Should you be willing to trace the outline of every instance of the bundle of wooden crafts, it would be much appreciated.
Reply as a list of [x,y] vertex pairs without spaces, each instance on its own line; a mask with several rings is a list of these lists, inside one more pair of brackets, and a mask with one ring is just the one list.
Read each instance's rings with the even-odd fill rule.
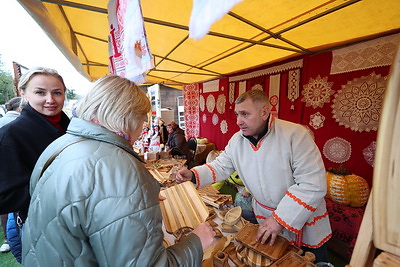
[[268,244],[262,244],[256,241],[256,234],[259,226],[248,222],[236,235],[235,239],[237,243],[237,246],[232,242],[228,247],[223,250],[234,263],[238,266],[246,266],[259,267],[263,266],[286,267],[316,267],[313,263],[315,258],[314,254],[308,252],[303,256],[301,256],[302,250],[294,245],[290,245],[288,241],[284,237],[278,236],[273,246],[269,246]]
[[209,205],[218,209],[222,208],[225,205],[232,205],[233,203],[232,196],[230,195],[222,194],[216,189],[213,186],[209,185],[205,186],[198,189],[198,192],[201,198],[204,202],[205,204]]

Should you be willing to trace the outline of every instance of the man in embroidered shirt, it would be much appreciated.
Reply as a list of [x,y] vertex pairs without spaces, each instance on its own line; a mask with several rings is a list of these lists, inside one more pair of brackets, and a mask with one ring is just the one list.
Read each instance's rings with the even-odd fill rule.
[[235,102],[235,113],[240,131],[234,134],[222,154],[211,163],[196,167],[189,170],[181,170],[177,176],[178,182],[191,180],[199,187],[223,180],[236,170],[246,186],[253,196],[253,210],[260,226],[256,238],[258,242],[265,243],[268,239],[269,245],[273,244],[278,234],[288,239],[290,243],[302,247],[303,251],[310,251],[316,254],[316,262],[328,262],[326,243],[332,235],[324,198],[327,189],[325,171],[320,152],[306,128],[297,124],[275,118],[270,113],[268,107],[268,98],[264,92],[259,90],[250,90],[239,96]]

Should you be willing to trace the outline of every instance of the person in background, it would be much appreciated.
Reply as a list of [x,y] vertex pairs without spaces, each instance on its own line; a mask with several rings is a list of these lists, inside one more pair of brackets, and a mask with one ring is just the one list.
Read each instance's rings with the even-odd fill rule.
[[[30,69],[23,75],[22,75],[18,84],[18,89],[21,96],[27,104],[16,119],[0,128],[0,155],[5,155],[0,162],[0,214],[14,212],[15,222],[19,224],[15,229],[20,230],[27,216],[30,199],[29,188],[30,177],[35,164],[40,155],[47,146],[57,138],[64,134],[69,123],[69,119],[62,109],[64,104],[66,88],[62,77],[58,74],[56,70],[40,67]],[[11,250],[18,261],[20,262],[21,246],[19,237],[16,242],[10,243]]]
[[[0,128],[6,124],[14,120],[19,116],[21,111],[24,107],[26,103],[25,103],[21,97],[14,97],[5,104],[5,109],[6,107],[7,112],[4,117],[0,118]],[[7,225],[8,215],[6,214],[2,214],[1,217],[1,221],[3,229],[4,235],[4,242],[0,248],[0,252],[3,253],[8,252],[10,251],[10,247],[8,243],[7,234]]]
[[169,147],[173,156],[185,156],[187,160],[187,163],[191,161],[193,156],[190,150],[186,140],[184,131],[180,128],[176,122],[173,121],[167,125],[168,135],[168,140],[167,144]]
[[[159,197],[160,185],[147,170],[138,154],[133,151],[132,144],[140,135],[146,115],[151,109],[151,105],[145,93],[132,82],[127,79],[114,75],[108,75],[99,79],[77,107],[77,118],[72,118],[66,134],[50,144],[38,160],[31,178],[31,189],[32,197],[23,236],[23,265],[33,267],[76,266],[201,266],[203,251],[213,243],[215,234],[209,223],[202,223],[189,235],[176,244],[165,248],[163,244],[162,216]],[[53,161],[47,161],[56,155]]]
[[7,113],[1,118],[0,119],[0,128],[6,124],[12,121],[17,118],[20,114],[21,111],[24,107],[26,103],[25,103],[21,97],[14,97],[5,104],[6,110],[7,108]]
[[167,127],[163,119],[159,117],[156,117],[154,121],[154,126],[158,125],[159,126],[160,140],[162,144],[166,144],[168,140],[168,132]]
[[240,131],[234,134],[225,149],[216,160],[206,166],[199,166],[189,170],[180,170],[176,177],[178,182],[192,180],[199,187],[223,180],[236,170],[244,184],[253,196],[252,206],[259,225],[256,241],[273,245],[278,234],[284,236],[290,243],[298,245],[305,251],[312,251],[316,256],[315,263],[328,261],[326,243],[332,235],[329,219],[324,199],[327,189],[325,170],[320,152],[307,130],[301,125],[278,119],[271,116],[268,107],[268,98],[262,90],[250,90],[240,95],[235,102],[235,113]]

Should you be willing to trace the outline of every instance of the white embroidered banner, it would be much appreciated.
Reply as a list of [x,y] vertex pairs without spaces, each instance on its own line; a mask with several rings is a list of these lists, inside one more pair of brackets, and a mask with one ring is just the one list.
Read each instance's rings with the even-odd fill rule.
[[219,90],[219,79],[211,81],[207,82],[204,82],[203,85],[203,93],[216,92],[220,91]]
[[246,91],[246,81],[242,81],[244,82],[239,82],[239,87],[238,96],[239,96]]
[[400,34],[396,34],[384,37],[343,48],[334,50],[332,52],[333,56],[330,74],[336,74],[349,72],[358,70],[362,70],[375,67],[386,66],[390,66],[393,62],[395,53],[400,42]]
[[240,81],[249,79],[261,76],[266,76],[272,74],[281,72],[292,69],[301,68],[303,67],[303,61],[302,59],[294,61],[268,68],[265,69],[252,72],[241,75],[229,77],[229,82]]
[[108,17],[110,32],[109,40],[111,44],[109,47],[110,67],[110,72],[133,81],[138,84],[145,82],[145,72],[154,67],[153,65],[152,56],[149,50],[140,4],[139,0],[135,0],[131,1],[127,0],[119,0],[117,5],[117,0],[110,0],[108,4]]
[[281,75],[279,74],[275,74],[277,75],[272,75],[270,76],[269,95],[269,99],[271,107],[270,106],[270,111],[273,116],[277,118],[278,118],[279,109],[279,105],[280,85],[280,79]]
[[289,99],[292,103],[291,107],[289,108],[292,110],[294,110],[294,101],[299,97],[300,91],[300,69],[296,69],[294,70],[290,70],[288,73],[288,92],[287,94]]

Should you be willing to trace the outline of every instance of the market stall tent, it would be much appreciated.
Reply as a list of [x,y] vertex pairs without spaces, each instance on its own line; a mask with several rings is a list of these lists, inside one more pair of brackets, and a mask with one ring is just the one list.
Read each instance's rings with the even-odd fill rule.
[[[192,8],[192,1],[141,0],[141,6],[150,50],[153,55],[155,68],[147,72],[148,80],[146,84],[162,83],[166,85],[178,88],[188,84],[216,79],[243,70],[264,64],[276,62],[296,56],[319,53],[327,50],[393,33],[400,32],[400,2],[396,0],[310,0],[306,1],[288,0],[282,1],[244,0],[238,4],[211,27],[210,31],[203,39],[196,41],[189,37],[189,24]],[[108,0],[77,0],[73,1],[53,0],[17,0],[37,22],[77,70],[89,79],[94,80],[108,73],[108,41],[109,29],[107,17],[107,8]]]

